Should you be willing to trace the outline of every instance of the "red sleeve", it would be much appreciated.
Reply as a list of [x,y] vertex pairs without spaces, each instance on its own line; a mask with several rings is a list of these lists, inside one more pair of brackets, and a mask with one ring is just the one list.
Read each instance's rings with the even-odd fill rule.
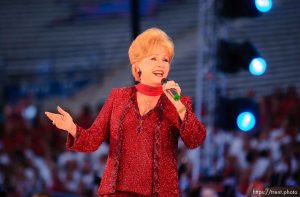
[[183,120],[181,123],[179,130],[180,135],[184,143],[188,148],[192,149],[197,147],[203,143],[206,137],[206,131],[205,127],[197,118],[192,109],[192,100],[188,97],[184,97],[186,98],[182,99],[182,103],[186,106],[186,112]]
[[68,133],[67,139],[66,148],[70,150],[84,152],[92,152],[98,149],[98,148],[105,139],[107,139],[108,135],[109,135],[110,123],[113,101],[115,93],[114,89],[113,89],[110,94],[110,95],[103,106],[90,128],[86,129],[83,128],[76,124],[76,134],[75,138],[70,134]]

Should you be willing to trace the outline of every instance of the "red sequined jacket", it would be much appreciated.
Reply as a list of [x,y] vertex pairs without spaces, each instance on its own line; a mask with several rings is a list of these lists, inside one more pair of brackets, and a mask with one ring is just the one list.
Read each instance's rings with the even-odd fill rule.
[[[158,112],[157,119],[152,121],[157,125],[154,132],[153,153],[152,186],[152,192],[153,196],[171,197],[179,195],[177,165],[177,158],[178,140],[179,135],[188,148],[195,148],[204,142],[206,135],[206,131],[204,126],[196,117],[192,110],[192,103],[190,98],[186,96],[181,96],[181,100],[187,109],[183,121],[180,120],[178,113],[173,105],[163,93],[157,106]],[[97,150],[100,145],[108,137],[110,141],[108,158],[105,171],[97,194],[109,194],[115,192],[117,185],[117,177],[120,166],[120,160],[122,149],[122,145],[123,133],[122,129],[124,120],[130,117],[126,116],[126,112],[136,104],[136,90],[133,85],[132,87],[118,88],[112,89],[111,93],[98,115],[92,126],[88,129],[84,129],[77,125],[77,131],[74,139],[69,133],[67,140],[67,148],[74,151],[91,152]],[[139,177],[131,177],[136,179]]]

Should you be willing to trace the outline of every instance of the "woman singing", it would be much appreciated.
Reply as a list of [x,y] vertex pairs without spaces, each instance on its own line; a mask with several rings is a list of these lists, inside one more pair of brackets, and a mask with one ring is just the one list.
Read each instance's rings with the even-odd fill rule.
[[168,76],[171,61],[174,54],[174,44],[165,32],[156,28],[151,28],[140,34],[132,43],[129,49],[129,57],[132,67],[132,75],[139,83],[134,86],[113,89],[90,129],[85,129],[74,123],[71,116],[58,106],[59,114],[44,112],[57,128],[62,129],[68,132],[66,148],[74,151],[89,152],[96,151],[103,141],[109,138],[110,143],[107,164],[98,192],[99,196],[153,196],[168,197],[179,196],[177,168],[177,151],[179,135],[188,148],[195,148],[204,142],[206,134],[205,127],[196,117],[192,110],[192,103],[190,97],[182,96],[176,102],[170,93],[170,89],[175,89],[180,96],[181,90],[178,84],[173,81],[168,81],[161,86],[162,79]]

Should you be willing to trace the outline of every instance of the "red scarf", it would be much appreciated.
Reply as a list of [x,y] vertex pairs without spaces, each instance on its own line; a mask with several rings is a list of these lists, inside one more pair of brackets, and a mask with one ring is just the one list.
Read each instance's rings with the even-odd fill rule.
[[162,86],[156,87],[151,86],[139,83],[136,86],[135,84],[136,89],[143,94],[150,96],[158,96],[162,94],[163,93]]

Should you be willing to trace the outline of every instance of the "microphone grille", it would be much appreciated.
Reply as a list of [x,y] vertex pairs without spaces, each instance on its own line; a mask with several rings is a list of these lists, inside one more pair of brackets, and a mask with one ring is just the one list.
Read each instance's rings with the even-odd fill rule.
[[168,80],[165,78],[164,77],[161,81],[162,86],[165,82],[166,84]]

